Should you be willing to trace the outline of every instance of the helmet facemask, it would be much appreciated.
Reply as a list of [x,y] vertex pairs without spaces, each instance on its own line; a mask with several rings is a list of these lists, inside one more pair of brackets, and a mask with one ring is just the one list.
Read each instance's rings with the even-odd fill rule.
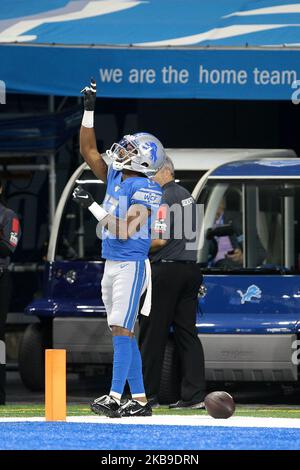
[[113,163],[113,169],[118,171],[122,171],[124,169],[145,174],[149,177],[154,175],[157,171],[152,169],[147,169],[149,165],[146,161],[143,161],[143,155],[140,150],[135,141],[135,137],[130,135],[126,135],[119,143],[114,143],[109,150],[106,151],[106,153],[109,158]]
[[120,171],[124,169],[143,174],[150,178],[154,177],[157,172],[164,164],[166,156],[165,151],[160,141],[154,136],[151,134],[142,132],[131,135],[125,135],[121,141],[112,145],[112,147],[106,153],[112,164],[113,169]]

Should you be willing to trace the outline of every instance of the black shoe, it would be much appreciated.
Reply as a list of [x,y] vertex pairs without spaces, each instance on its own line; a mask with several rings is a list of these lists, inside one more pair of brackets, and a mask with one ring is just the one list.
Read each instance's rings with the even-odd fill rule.
[[92,411],[96,414],[100,415],[104,415],[111,418],[115,418],[120,417],[118,411],[120,407],[120,406],[116,400],[112,397],[108,395],[104,395],[94,400],[94,402],[90,404],[91,408],[91,412]]
[[152,397],[147,397],[149,405],[150,405],[152,409],[155,408],[159,408],[160,406],[160,404],[159,404],[157,396],[150,396]]
[[128,400],[124,405],[120,407],[119,412],[120,417],[126,417],[145,416],[152,416],[152,409],[149,403],[146,403],[144,406],[139,404],[136,400]]
[[205,406],[203,401],[197,400],[183,401],[185,400],[180,400],[175,403],[169,405],[169,409],[188,409],[186,408],[193,409],[205,409]]

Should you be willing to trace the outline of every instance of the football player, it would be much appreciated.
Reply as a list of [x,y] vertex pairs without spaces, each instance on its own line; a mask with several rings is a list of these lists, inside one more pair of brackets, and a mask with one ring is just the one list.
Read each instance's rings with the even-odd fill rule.
[[[160,141],[149,133],[139,133],[125,136],[106,151],[106,163],[97,149],[94,128],[94,113],[96,98],[96,82],[92,79],[90,86],[83,89],[84,101],[84,112],[80,134],[80,151],[85,160],[96,176],[107,183],[106,195],[102,207],[94,201],[91,195],[80,187],[75,188],[73,195],[74,200],[91,211],[102,226],[102,257],[106,259],[102,285],[102,297],[106,309],[108,324],[112,332],[114,353],[112,382],[109,394],[96,399],[91,405],[92,412],[110,417],[133,416],[150,416],[152,411],[145,394],[142,373],[142,362],[134,332],[134,326],[137,318],[141,296],[148,289],[141,313],[149,316],[151,304],[151,270],[148,256],[151,240],[151,221],[155,219],[155,215],[161,200],[161,187],[151,179],[163,165],[165,160],[165,151]],[[121,399],[126,381],[129,385],[132,399],[121,405]]]

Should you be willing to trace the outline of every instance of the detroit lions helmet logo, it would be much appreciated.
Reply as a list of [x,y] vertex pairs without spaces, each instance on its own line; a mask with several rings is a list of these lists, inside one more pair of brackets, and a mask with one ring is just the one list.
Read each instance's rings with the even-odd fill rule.
[[246,293],[244,293],[240,290],[237,290],[237,292],[241,297],[241,304],[245,304],[245,302],[252,302],[250,301],[254,298],[257,299],[261,299],[261,296],[262,292],[259,287],[255,285],[252,285],[248,287]]
[[149,154],[149,156],[154,163],[157,161],[157,145],[153,142],[146,142],[142,145],[142,149]]

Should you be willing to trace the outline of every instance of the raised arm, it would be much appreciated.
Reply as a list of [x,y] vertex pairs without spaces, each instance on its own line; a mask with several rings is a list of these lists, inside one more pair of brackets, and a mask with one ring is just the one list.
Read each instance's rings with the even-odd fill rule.
[[96,83],[94,79],[91,79],[90,87],[86,87],[81,91],[84,96],[84,113],[80,133],[80,152],[86,162],[97,177],[103,181],[106,181],[107,173],[107,166],[100,153],[98,153],[94,128],[94,114],[96,99]]

